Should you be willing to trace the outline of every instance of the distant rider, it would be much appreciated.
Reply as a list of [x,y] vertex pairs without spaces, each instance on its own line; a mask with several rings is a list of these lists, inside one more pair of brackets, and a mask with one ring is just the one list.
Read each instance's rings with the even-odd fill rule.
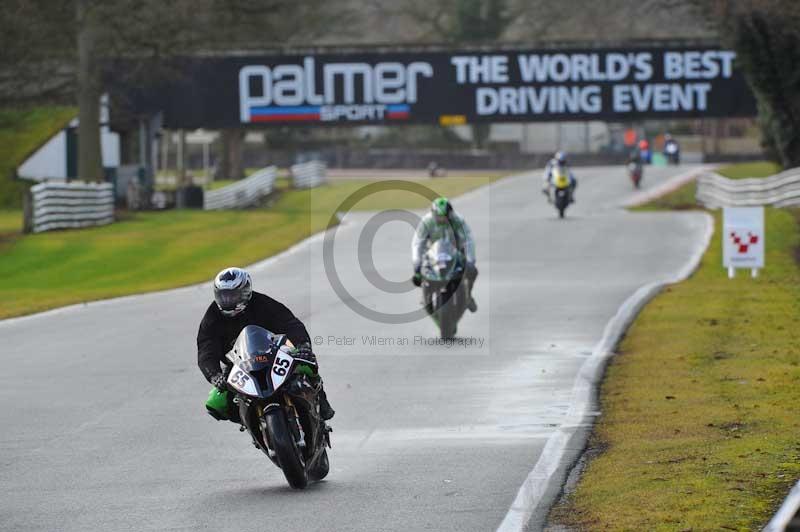
[[447,198],[439,197],[432,202],[430,212],[423,217],[416,230],[412,243],[412,259],[414,270],[413,282],[416,286],[420,286],[422,282],[421,270],[422,258],[428,246],[438,240],[447,238],[454,242],[466,261],[464,274],[470,283],[470,300],[467,307],[471,312],[476,312],[477,305],[472,295],[472,289],[478,274],[476,266],[475,245],[471,231],[464,218],[455,211]]
[[639,149],[635,149],[630,152],[628,159],[628,163],[634,163],[638,166],[642,166],[643,162],[641,153]]
[[577,186],[577,181],[568,166],[566,155],[563,151],[558,151],[550,161],[546,165],[543,176],[543,187],[542,191],[548,198],[550,201],[550,190],[553,185],[553,171],[556,166],[560,166],[568,175],[570,183],[569,189],[570,191],[570,199],[573,204],[576,201],[575,196],[575,190]]
[[680,164],[680,147],[677,141],[667,132],[664,136],[664,141],[663,154],[670,163],[676,164]]
[[[253,291],[251,277],[244,269],[233,267],[229,267],[218,273],[214,280],[214,300],[207,309],[200,325],[197,338],[198,356],[198,365],[207,380],[220,391],[227,391],[226,379],[231,366],[225,355],[232,347],[242,329],[248,325],[257,325],[277,334],[286,334],[296,349],[294,356],[317,366],[317,360],[312,350],[309,335],[304,325],[286,306],[263,294]],[[323,389],[320,393],[320,416],[326,420],[332,418],[334,414]],[[231,415],[231,421],[239,422],[238,413],[232,402],[232,394],[228,394],[230,401],[228,410]],[[314,378],[322,382],[318,374]]]
[[642,162],[645,164],[650,164],[651,162],[652,154],[650,150],[650,146],[648,141],[644,138],[639,141],[638,146],[641,156]]

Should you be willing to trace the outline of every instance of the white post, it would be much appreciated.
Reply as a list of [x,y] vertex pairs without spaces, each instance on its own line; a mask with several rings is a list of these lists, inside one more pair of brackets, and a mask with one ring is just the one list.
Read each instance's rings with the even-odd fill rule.
[[728,276],[731,280],[732,279],[735,277],[735,269],[733,266],[729,266],[728,269]]
[[179,187],[186,186],[186,132],[183,128],[178,131],[177,160],[177,186]]
[[758,276],[758,268],[754,268],[752,269],[751,270],[751,277],[753,278],[757,278]]
[[169,149],[169,134],[166,130],[162,130],[161,145],[161,169],[162,173],[167,170]]
[[211,179],[209,174],[210,170],[210,158],[209,143],[204,141],[203,146],[203,161],[205,176],[205,182],[208,183],[212,180]]

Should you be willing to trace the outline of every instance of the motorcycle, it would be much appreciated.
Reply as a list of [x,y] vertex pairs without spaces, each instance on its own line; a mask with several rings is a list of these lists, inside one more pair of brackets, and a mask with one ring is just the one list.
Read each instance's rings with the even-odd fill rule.
[[630,161],[627,165],[628,174],[635,188],[640,188],[642,177],[643,179],[643,167],[641,163],[634,161]]
[[552,182],[554,190],[554,198],[553,202],[559,214],[559,218],[564,218],[564,214],[566,209],[571,202],[571,194],[569,174],[565,169],[558,165],[553,167],[552,174]]
[[426,308],[429,314],[440,329],[440,338],[445,339],[452,338],[456,336],[458,322],[466,311],[469,300],[469,282],[464,276],[463,258],[453,242],[448,239],[441,239],[434,242],[428,249],[424,256],[421,269],[423,297]]
[[[235,393],[233,402],[237,407],[243,430],[247,430],[252,437],[254,446],[266,454],[271,461],[281,469],[290,486],[296,489],[305,489],[309,480],[318,481],[326,477],[329,471],[327,448],[331,448],[330,437],[331,430],[319,414],[319,396],[321,381],[314,384],[310,378],[314,375],[313,364],[293,357],[291,342],[283,335],[277,335],[257,325],[248,325],[240,333],[232,349],[226,356],[232,366],[227,378],[229,391],[218,394]],[[222,404],[219,398],[213,406],[211,395],[207,407],[210,414],[218,419]]]

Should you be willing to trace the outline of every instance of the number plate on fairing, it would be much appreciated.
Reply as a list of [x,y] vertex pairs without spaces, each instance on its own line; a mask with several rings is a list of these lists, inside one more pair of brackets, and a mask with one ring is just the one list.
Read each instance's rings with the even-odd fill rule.
[[238,366],[234,366],[229,375],[227,381],[229,385],[241,393],[252,396],[258,396],[258,391],[255,383],[249,374]]
[[276,356],[270,374],[273,390],[277,390],[285,381],[293,362],[294,358],[282,349],[281,349]]

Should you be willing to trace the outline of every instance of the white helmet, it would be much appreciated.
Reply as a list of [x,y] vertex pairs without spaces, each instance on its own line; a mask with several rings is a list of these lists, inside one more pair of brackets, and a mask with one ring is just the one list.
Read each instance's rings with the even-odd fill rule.
[[236,267],[229,267],[219,272],[214,279],[214,298],[217,305],[223,315],[227,317],[232,317],[237,315],[244,311],[252,297],[252,280],[249,274],[243,269]]

